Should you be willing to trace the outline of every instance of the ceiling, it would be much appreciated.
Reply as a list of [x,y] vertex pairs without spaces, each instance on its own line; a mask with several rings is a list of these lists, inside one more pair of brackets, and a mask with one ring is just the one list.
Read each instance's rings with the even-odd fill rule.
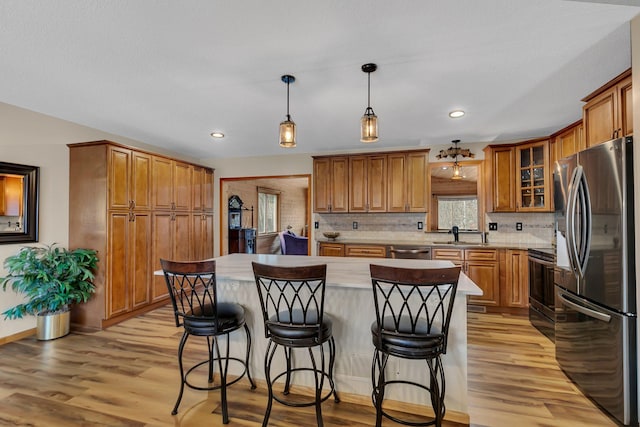
[[[1,0],[0,9],[0,101],[155,145],[198,159],[417,147],[446,148],[452,139],[490,143],[547,135],[581,117],[580,99],[630,66],[629,21],[640,12],[640,1],[488,0],[387,0],[235,0],[108,0]],[[379,118],[380,141],[367,145],[359,143],[359,122],[367,103],[367,78],[360,65],[370,62],[378,63],[378,70],[371,74],[371,105]],[[286,116],[286,86],[279,78],[285,73],[297,77],[290,88],[291,116],[297,124],[298,146],[292,150],[278,147],[278,125]],[[468,113],[462,118],[450,119],[447,112],[460,108]],[[215,141],[209,135],[216,129],[227,136]]]

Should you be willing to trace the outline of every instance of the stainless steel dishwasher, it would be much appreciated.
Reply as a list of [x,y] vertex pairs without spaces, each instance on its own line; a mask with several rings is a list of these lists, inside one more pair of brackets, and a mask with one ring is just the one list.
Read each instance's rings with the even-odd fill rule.
[[431,246],[415,245],[391,245],[387,247],[387,258],[406,259],[420,259],[431,260]]

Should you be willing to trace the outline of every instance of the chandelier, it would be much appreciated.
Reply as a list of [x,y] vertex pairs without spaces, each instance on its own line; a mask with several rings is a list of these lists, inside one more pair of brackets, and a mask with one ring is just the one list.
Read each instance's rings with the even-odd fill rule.
[[463,157],[475,158],[475,155],[468,149],[461,149],[457,144],[461,141],[456,139],[451,141],[454,145],[445,150],[441,150],[439,154],[436,157],[439,159],[446,159],[447,157],[451,157],[454,159],[452,180],[459,180],[463,178],[461,167],[458,161],[458,156]]

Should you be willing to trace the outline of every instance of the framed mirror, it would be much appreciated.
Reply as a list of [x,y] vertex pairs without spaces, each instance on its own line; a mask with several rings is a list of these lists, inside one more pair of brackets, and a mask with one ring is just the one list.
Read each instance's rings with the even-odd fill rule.
[[39,167],[12,163],[0,162],[0,244],[38,242],[39,188]]

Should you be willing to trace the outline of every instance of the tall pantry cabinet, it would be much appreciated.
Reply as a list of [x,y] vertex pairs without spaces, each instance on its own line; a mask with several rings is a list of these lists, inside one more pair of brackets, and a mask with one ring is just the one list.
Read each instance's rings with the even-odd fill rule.
[[154,276],[154,271],[160,269],[159,257],[181,260],[209,258],[213,256],[213,170],[107,141],[70,144],[70,181],[69,244],[71,248],[83,247],[96,249],[100,260],[95,279],[96,293],[88,302],[77,306],[72,311],[72,321],[75,327],[92,330],[102,329],[125,319],[164,304],[169,300],[163,276]]

